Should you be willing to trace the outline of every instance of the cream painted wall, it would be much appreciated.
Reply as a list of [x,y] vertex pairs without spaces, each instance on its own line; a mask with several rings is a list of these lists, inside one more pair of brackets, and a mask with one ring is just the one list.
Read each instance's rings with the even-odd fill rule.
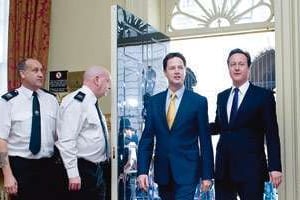
[[275,0],[275,15],[276,19],[275,23],[276,47],[276,76],[277,96],[277,110],[278,118],[282,149],[282,156],[284,181],[279,191],[279,200],[300,200],[300,194],[300,139],[299,135],[300,131],[300,56],[300,3],[298,0],[287,0],[283,1],[279,0]]
[[161,30],[160,23],[161,25],[161,13],[160,15],[161,9],[161,0],[150,0],[152,1],[148,1],[148,8],[147,21],[157,30]]
[[[141,15],[146,21],[148,18],[157,26],[159,26],[159,0],[154,0],[141,1],[135,0],[52,0],[51,15],[50,38],[50,47],[48,65],[48,71],[62,70],[75,71],[82,71],[91,65],[102,65],[110,70],[111,60],[111,5],[117,4],[133,12]],[[100,104],[104,113],[110,113],[110,109],[111,95],[103,98]],[[149,9],[153,10],[150,15]]]
[[[161,19],[161,4],[166,0],[124,0],[122,1],[123,5],[123,8],[125,8],[129,11],[133,13],[141,18],[146,21],[154,27],[155,29],[160,30]],[[121,5],[120,2],[119,0],[119,5]]]
[[[111,47],[110,27],[111,5],[116,1],[100,0],[52,0],[51,17],[50,48],[48,66],[49,71],[61,70],[76,71],[80,71],[84,70],[91,65],[100,65],[104,66],[110,70]],[[110,113],[110,94],[108,97],[104,97],[101,102],[101,108],[104,113]]]

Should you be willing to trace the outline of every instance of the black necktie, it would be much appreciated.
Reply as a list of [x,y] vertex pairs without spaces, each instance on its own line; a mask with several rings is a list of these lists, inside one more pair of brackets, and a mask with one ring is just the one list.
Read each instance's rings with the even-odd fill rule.
[[109,154],[108,151],[108,147],[107,134],[106,129],[102,116],[101,112],[98,106],[98,102],[97,100],[95,105],[97,110],[97,111],[100,121],[102,128],[103,134],[105,141],[105,152],[107,160],[109,158],[108,155]]
[[238,88],[234,88],[234,94],[232,104],[230,116],[230,122],[232,122],[236,116],[238,109],[238,94],[239,90]]
[[29,149],[33,154],[37,154],[40,150],[41,144],[41,123],[40,110],[40,106],[39,101],[37,95],[38,94],[34,91],[32,95],[33,95],[32,114],[32,122],[31,135],[30,140]]

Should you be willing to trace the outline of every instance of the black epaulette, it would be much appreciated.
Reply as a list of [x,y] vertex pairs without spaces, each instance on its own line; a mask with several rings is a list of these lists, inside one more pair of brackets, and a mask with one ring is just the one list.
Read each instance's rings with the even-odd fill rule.
[[57,95],[53,93],[48,90],[44,89],[45,88],[40,88],[41,90],[45,92],[54,96],[55,98],[56,96]]
[[13,98],[17,96],[19,94],[17,90],[12,90],[14,91],[11,91],[3,95],[2,94],[2,98],[6,100],[7,101],[8,101]]
[[74,100],[75,99],[81,102],[84,100],[86,94],[80,91],[74,96]]

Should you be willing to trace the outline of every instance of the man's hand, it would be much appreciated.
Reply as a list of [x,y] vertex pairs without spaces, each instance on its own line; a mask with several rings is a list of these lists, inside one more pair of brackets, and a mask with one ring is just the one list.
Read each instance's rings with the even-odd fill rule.
[[148,175],[144,174],[140,174],[142,175],[139,175],[137,179],[138,179],[138,181],[139,187],[145,191],[147,191],[149,186],[148,177]]
[[209,191],[212,184],[212,181],[210,180],[202,180],[201,187],[201,191],[205,192]]
[[4,175],[4,188],[6,192],[10,195],[16,195],[18,191],[18,186],[17,182],[15,178],[12,174],[8,175]]
[[79,191],[81,188],[81,180],[79,176],[78,177],[70,178],[69,179],[69,188],[68,186],[69,191]]
[[278,171],[273,171],[269,172],[269,174],[270,180],[275,188],[278,188],[282,181],[282,173]]

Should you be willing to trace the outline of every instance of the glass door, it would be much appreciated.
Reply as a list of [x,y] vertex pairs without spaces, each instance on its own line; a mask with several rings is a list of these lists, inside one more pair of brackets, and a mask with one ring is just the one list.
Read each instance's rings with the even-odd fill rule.
[[116,43],[114,43],[116,49],[113,55],[116,55],[115,68],[112,72],[115,80],[114,88],[116,91],[113,95],[113,100],[112,104],[115,114],[112,114],[112,121],[115,125],[112,128],[112,135],[115,139],[115,164],[118,166],[114,168],[115,174],[113,178],[114,185],[112,192],[118,191],[117,197],[119,200],[144,199],[159,199],[156,185],[153,180],[153,174],[152,170],[149,171],[150,183],[150,188],[148,193],[141,192],[136,184],[137,172],[137,154],[138,142],[141,136],[144,125],[144,118],[146,114],[144,107],[149,97],[167,88],[167,82],[163,74],[162,60],[168,51],[169,43],[169,38],[158,32],[151,26],[131,13],[117,6],[113,9],[116,19],[114,25],[116,25],[115,29],[117,33]]

